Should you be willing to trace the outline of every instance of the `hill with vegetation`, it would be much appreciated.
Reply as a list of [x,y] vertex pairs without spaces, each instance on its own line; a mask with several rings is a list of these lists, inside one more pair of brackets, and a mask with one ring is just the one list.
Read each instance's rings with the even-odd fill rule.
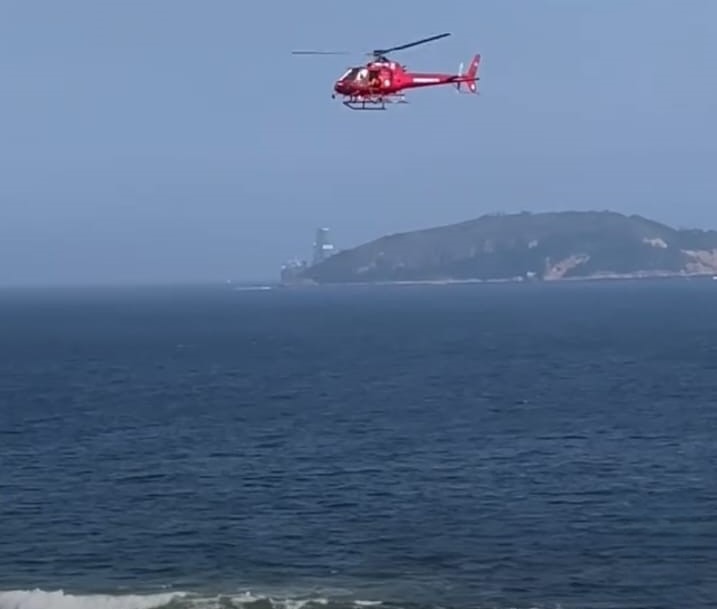
[[561,212],[487,215],[461,223],[385,236],[352,249],[345,250],[303,271],[304,279],[320,283],[428,281],[506,280],[551,280],[604,277],[626,277],[717,274],[717,231],[676,229],[640,216],[628,216],[608,211],[585,212],[567,211]]

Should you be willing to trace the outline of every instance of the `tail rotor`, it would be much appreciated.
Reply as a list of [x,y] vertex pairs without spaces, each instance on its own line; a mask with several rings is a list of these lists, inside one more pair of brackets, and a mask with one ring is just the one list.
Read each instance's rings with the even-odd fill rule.
[[[461,61],[459,65],[458,73],[459,75],[463,75],[464,62]],[[456,90],[461,93],[461,80],[457,80],[456,85]]]

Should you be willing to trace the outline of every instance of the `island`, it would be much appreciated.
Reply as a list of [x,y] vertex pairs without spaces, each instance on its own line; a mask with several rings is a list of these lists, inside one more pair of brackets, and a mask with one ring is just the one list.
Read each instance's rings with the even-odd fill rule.
[[491,214],[460,223],[384,236],[354,248],[346,249],[300,271],[297,280],[318,284],[396,282],[508,281],[549,281],[575,279],[655,277],[717,275],[717,230],[677,229],[637,215],[626,215],[611,211],[564,211],[539,213]]

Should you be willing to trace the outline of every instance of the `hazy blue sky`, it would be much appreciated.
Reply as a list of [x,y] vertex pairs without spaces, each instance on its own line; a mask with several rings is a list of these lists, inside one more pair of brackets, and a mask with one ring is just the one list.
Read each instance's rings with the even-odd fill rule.
[[[338,0],[125,0],[0,0],[0,284],[178,280],[275,277],[280,264],[291,255],[308,256],[315,226],[329,225],[338,247],[352,246],[385,233],[463,220],[496,210],[606,209],[643,214],[673,224],[717,228],[717,7],[715,0],[502,0],[345,2]],[[348,64],[364,61],[362,52],[446,31],[454,33],[451,38],[395,54],[413,70],[453,71],[476,52],[483,54],[481,96],[460,96],[451,88],[413,92],[410,104],[381,113],[352,113],[330,97],[332,83]],[[289,51],[305,47],[336,48],[357,52],[351,57],[295,57]]]

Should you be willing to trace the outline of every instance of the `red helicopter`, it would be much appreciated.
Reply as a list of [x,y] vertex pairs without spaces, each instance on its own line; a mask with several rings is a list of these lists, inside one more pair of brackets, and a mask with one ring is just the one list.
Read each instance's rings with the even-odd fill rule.
[[[343,104],[352,110],[386,110],[386,103],[407,103],[403,90],[440,85],[455,85],[458,91],[463,92],[461,87],[464,83],[470,93],[477,93],[477,86],[480,55],[475,55],[469,65],[468,70],[464,72],[461,64],[458,74],[426,73],[418,73],[408,72],[405,66],[387,58],[387,53],[412,47],[449,36],[451,33],[445,33],[386,49],[377,49],[368,54],[374,58],[363,66],[352,66],[336,81],[332,98],[336,98],[336,94],[343,96]],[[348,53],[339,51],[292,51],[296,55],[342,55]]]

